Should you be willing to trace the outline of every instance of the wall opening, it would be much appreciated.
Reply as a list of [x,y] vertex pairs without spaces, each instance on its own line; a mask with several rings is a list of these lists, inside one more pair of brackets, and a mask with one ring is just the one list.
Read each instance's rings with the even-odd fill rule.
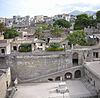
[[40,46],[43,46],[42,42],[41,44],[40,42]]
[[79,70],[75,71],[74,77],[76,78],[80,78],[81,76],[81,72],[82,71]]
[[72,57],[72,61],[73,65],[78,65],[78,53],[74,53]]
[[17,50],[17,47],[15,46],[13,46],[13,50]]
[[5,49],[1,49],[1,53],[5,53]]
[[93,56],[94,58],[98,58],[99,57],[99,53],[97,52],[93,52]]
[[67,80],[68,79],[72,79],[72,73],[68,72],[65,74],[65,79]]
[[47,43],[51,42],[50,41],[50,38],[47,38]]
[[6,81],[6,82],[7,90],[9,86],[8,85],[8,81]]
[[51,78],[47,79],[50,81],[53,81],[53,79]]
[[60,81],[60,76],[59,76],[55,78],[55,81]]

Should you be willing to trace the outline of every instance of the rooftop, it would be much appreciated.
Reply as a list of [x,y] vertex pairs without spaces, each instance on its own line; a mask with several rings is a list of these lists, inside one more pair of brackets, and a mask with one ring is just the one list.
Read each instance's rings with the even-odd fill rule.
[[6,69],[0,69],[0,76],[4,73],[6,73]]
[[86,64],[84,66],[89,70],[96,76],[100,79],[100,61],[95,61],[91,62],[86,62]]
[[9,44],[6,43],[0,43],[0,47],[5,47]]

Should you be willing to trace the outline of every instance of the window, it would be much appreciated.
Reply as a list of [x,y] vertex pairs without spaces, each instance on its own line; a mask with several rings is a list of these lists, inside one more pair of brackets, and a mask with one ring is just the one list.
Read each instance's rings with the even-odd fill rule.
[[42,46],[42,43],[40,43],[40,46]]
[[37,43],[33,43],[35,47],[36,44]]
[[71,56],[73,56],[72,59],[73,65],[76,65],[77,67],[78,63],[78,53],[75,53]]
[[13,46],[13,50],[17,50],[17,47],[15,46]]
[[98,58],[99,57],[99,53],[97,52],[93,52],[93,56],[94,58]]
[[5,53],[5,49],[1,49],[1,53]]

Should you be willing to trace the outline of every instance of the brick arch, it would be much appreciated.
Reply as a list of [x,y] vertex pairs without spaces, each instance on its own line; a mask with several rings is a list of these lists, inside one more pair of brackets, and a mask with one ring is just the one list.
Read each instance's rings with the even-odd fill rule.
[[65,76],[65,80],[70,79],[72,79],[72,73],[71,72],[67,72],[66,74],[65,72],[64,78]]

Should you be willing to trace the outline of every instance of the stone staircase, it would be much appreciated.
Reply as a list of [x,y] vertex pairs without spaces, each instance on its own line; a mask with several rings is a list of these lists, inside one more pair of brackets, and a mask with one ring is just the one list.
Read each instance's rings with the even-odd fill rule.
[[[24,79],[18,78],[19,83],[28,83],[35,82],[39,82],[40,78],[42,80],[42,79],[48,77],[52,77],[53,75],[57,75],[61,73],[66,72],[72,69],[72,68],[83,67],[81,66],[77,66],[75,67],[67,68],[63,69],[53,72],[47,74],[43,74],[39,75],[41,74],[34,76],[36,77],[33,77],[29,79]],[[41,83],[42,82],[44,81],[41,81]],[[47,82],[46,80],[45,82]]]
[[26,80],[19,78],[18,77],[18,81],[21,83],[27,83],[28,82],[29,83],[37,81],[40,79],[47,77],[52,76],[56,74],[58,74],[66,70],[65,68],[65,70],[57,71],[58,72],[54,72],[47,74],[46,74],[42,75],[44,74],[35,76],[35,78],[25,79]]

